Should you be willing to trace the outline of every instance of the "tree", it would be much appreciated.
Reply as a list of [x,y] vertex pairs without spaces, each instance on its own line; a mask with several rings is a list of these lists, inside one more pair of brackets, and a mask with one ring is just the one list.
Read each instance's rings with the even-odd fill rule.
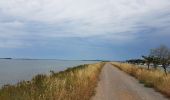
[[140,59],[131,59],[126,61],[126,62],[133,64],[144,64],[144,60]]
[[153,61],[153,56],[141,56],[144,58],[146,65],[147,63],[148,69],[150,69],[150,65]]
[[164,70],[164,71],[167,76],[167,68],[170,64],[170,49],[164,45],[162,45],[159,47],[151,50],[151,55],[155,57],[156,59],[157,57],[157,59],[162,66],[161,66]]

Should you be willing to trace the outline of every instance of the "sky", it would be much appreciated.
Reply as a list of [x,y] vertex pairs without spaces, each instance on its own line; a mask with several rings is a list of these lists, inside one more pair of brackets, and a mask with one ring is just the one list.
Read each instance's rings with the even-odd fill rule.
[[143,55],[147,55],[149,52],[149,50],[163,44],[169,46],[170,46],[170,0],[0,0],[0,58],[6,57],[19,58],[31,58],[54,59],[65,59],[74,60],[91,59],[114,60],[123,60],[133,58],[139,58]]

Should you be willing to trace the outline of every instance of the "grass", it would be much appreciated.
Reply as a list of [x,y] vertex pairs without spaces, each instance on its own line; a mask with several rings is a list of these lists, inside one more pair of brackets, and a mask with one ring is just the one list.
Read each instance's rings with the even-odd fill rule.
[[114,62],[113,65],[129,74],[132,76],[133,76],[139,80],[139,82],[144,84],[144,86],[149,87],[151,87],[164,94],[169,97],[170,97],[170,73],[168,73],[167,77],[164,72],[160,70],[152,69],[148,70],[145,68],[140,67],[135,65],[124,63],[120,63]]
[[33,78],[31,81],[23,81],[14,85],[7,85],[3,86],[0,90],[0,100],[89,100],[92,95],[93,95],[95,91],[94,92],[98,79],[98,77],[104,63],[98,63],[96,64],[82,65],[72,68],[67,69],[67,70],[56,73],[53,71],[51,71],[51,75],[43,75],[41,74],[34,77]]

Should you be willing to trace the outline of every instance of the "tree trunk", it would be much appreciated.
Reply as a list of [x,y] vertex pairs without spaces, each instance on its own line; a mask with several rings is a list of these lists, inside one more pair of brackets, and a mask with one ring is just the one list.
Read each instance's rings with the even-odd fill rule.
[[167,70],[165,66],[163,66],[165,74],[167,75]]
[[150,66],[149,62],[147,65],[148,65],[148,71],[150,67]]

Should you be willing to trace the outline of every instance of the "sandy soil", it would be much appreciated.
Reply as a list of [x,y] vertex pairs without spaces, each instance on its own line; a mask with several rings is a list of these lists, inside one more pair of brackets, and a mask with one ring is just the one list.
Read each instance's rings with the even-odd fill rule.
[[122,71],[121,71],[112,65],[113,64],[107,63],[103,68],[100,76],[100,80],[96,89],[96,94],[93,98],[92,96],[92,100],[170,100],[170,99],[167,98],[163,96],[163,95],[151,88],[147,88],[142,85],[144,84],[141,84],[134,78],[128,75]]

